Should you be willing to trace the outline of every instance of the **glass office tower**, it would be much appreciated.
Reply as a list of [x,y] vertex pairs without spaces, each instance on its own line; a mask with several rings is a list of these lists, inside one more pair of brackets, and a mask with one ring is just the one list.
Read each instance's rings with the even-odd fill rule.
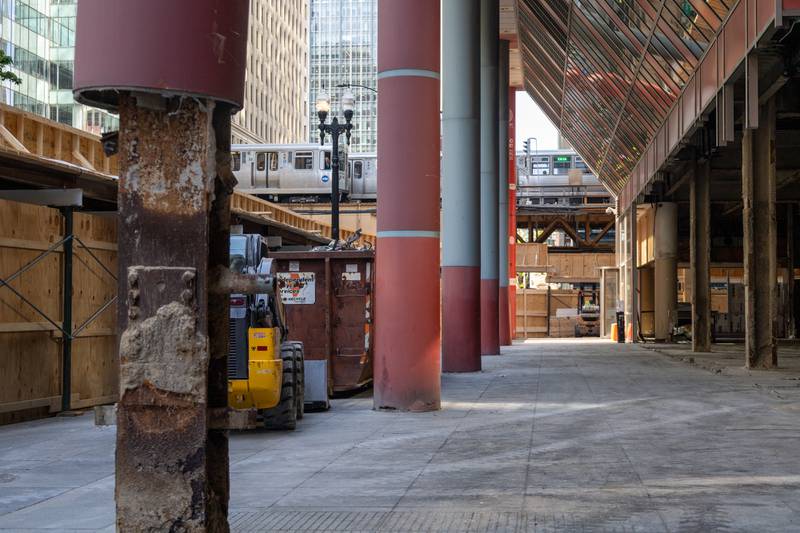
[[23,80],[19,86],[5,81],[0,88],[0,102],[81,129],[98,133],[118,129],[118,119],[107,112],[82,105],[75,102],[72,94],[77,0],[0,0],[0,49],[13,60],[12,70]]
[[[342,84],[355,84],[377,89],[377,0],[310,0],[310,61],[309,132],[310,142],[319,142],[318,120],[315,107],[317,96],[323,89],[331,95],[334,112],[341,117],[342,113],[338,106],[338,99],[346,89],[335,87]],[[356,98],[356,106],[353,119],[354,127],[350,149],[351,153],[360,152],[374,153],[377,149],[377,94],[368,89],[353,86],[352,91]]]

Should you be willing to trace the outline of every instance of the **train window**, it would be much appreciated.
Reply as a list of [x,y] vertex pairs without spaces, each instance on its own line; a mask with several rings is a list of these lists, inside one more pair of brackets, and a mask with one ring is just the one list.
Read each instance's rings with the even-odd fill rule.
[[269,170],[272,171],[277,171],[278,169],[278,154],[275,152],[268,152],[267,154],[267,158],[269,162]]
[[565,170],[571,169],[572,163],[572,156],[555,156],[553,159],[553,164],[554,174],[559,175],[566,174]]
[[331,155],[331,151],[325,151],[324,150],[323,155],[321,162],[321,169],[324,170],[331,170],[332,166]]
[[588,166],[584,160],[580,157],[576,156],[575,159],[575,168],[586,170],[588,169]]
[[355,161],[353,166],[354,170],[353,177],[356,179],[360,179],[362,178],[363,170],[363,163],[360,161]]
[[548,175],[550,166],[550,156],[532,156],[530,159],[530,169],[531,175]]
[[312,152],[308,151],[309,152],[296,152],[294,155],[294,168],[298,170],[309,170],[313,169],[313,156]]
[[241,153],[239,152],[232,152],[232,159],[233,171],[239,171],[241,167]]
[[257,171],[264,171],[266,168],[266,153],[262,152],[257,153],[257,158],[256,165]]

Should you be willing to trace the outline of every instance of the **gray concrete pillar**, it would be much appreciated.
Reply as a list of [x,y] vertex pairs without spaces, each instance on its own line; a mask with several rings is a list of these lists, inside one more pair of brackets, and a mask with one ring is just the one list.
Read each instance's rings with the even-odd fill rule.
[[776,256],[777,252],[776,229],[775,102],[771,97],[767,102],[760,106],[758,129],[744,129],[742,144],[743,230],[745,302],[745,360],[747,368],[771,368],[777,366],[777,351],[774,332],[774,321],[776,314]]
[[498,199],[499,203],[498,218],[498,245],[499,249],[498,262],[498,272],[499,294],[498,298],[499,318],[499,339],[500,345],[511,345],[510,325],[511,319],[509,301],[508,251],[509,219],[509,160],[508,156],[509,140],[509,42],[502,39],[499,43],[498,66],[498,162],[499,166],[498,185]]
[[630,206],[627,215],[627,241],[626,245],[629,251],[628,268],[628,289],[626,310],[627,314],[625,322],[626,326],[626,331],[621,333],[625,336],[627,342],[638,343],[639,333],[639,321],[638,284],[639,286],[637,260],[638,251],[637,238],[637,204],[634,200]]
[[480,278],[481,263],[480,242],[480,110],[479,105],[480,83],[480,63],[479,46],[480,20],[479,0],[442,0],[442,109],[442,155],[443,159],[442,228],[442,370],[446,372],[477,371],[481,369]]
[[677,304],[677,203],[660,203],[655,205],[654,252],[654,331],[656,341],[667,341],[671,339],[672,327],[676,320]]
[[710,258],[711,243],[710,220],[711,216],[710,209],[710,158],[695,165],[694,177],[690,186],[690,267],[692,318],[692,346],[694,352],[707,352],[711,350],[711,331]]
[[498,79],[499,7],[498,0],[480,0],[481,15],[480,48],[480,142],[481,147],[480,164],[480,228],[481,266],[480,270],[481,286],[481,354],[486,355],[499,355],[499,296],[498,292],[499,250],[498,234],[499,230],[498,181],[499,168],[498,153]]

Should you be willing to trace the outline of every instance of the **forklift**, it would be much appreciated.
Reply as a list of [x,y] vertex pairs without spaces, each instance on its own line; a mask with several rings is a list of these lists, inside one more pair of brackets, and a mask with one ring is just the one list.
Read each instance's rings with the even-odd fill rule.
[[596,303],[597,299],[597,290],[583,292],[582,288],[579,292],[578,300],[577,321],[575,327],[575,337],[600,336],[600,306]]
[[[269,294],[232,294],[230,298],[228,372],[228,398],[230,407],[237,409],[256,409],[266,429],[295,430],[297,420],[304,418],[304,351],[302,342],[289,341],[283,304],[275,289]],[[257,234],[232,234],[230,238],[230,270],[236,273],[256,275],[267,280],[275,288],[276,273],[274,261],[266,257],[266,245],[262,236]]]

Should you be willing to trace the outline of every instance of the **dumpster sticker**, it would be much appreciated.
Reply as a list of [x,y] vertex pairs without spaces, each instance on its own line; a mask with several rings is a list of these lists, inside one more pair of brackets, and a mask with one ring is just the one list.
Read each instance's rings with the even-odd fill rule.
[[300,262],[298,261],[290,261],[289,264],[289,271],[292,272],[299,272],[300,268]]
[[345,272],[343,273],[342,274],[342,280],[345,281],[361,281],[361,274],[358,272]]
[[315,274],[312,272],[289,272],[287,273],[278,273],[277,276],[279,290],[283,304],[315,304]]
[[346,264],[346,272],[349,273],[353,273],[358,272],[358,265],[356,264]]

